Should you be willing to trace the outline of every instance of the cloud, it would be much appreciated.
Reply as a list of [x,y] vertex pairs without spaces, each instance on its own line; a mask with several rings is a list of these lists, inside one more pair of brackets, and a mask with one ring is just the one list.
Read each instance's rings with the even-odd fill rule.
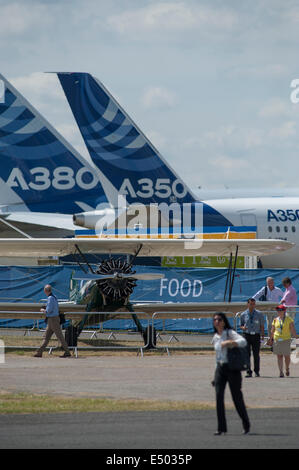
[[279,98],[274,98],[270,100],[260,109],[260,110],[258,114],[260,117],[267,118],[280,117],[285,116],[289,116],[290,114],[291,108],[292,108],[289,102],[288,103],[288,104],[283,100]]
[[233,158],[230,157],[226,155],[218,155],[220,156],[214,158],[210,163],[210,164],[218,169],[218,171],[222,169],[225,170],[244,170],[250,167],[250,165],[248,161],[243,159]]
[[175,104],[175,94],[166,89],[159,87],[149,87],[144,93],[142,98],[142,102],[143,106],[147,109],[155,109],[172,108]]
[[284,16],[288,21],[289,22],[296,24],[296,27],[298,22],[299,24],[299,10],[298,6],[293,6],[295,7],[291,7],[285,11],[284,12]]
[[1,5],[0,10],[0,36],[18,36],[30,31],[33,28],[39,27],[40,28],[50,21],[49,9],[44,5],[34,2],[26,2],[26,4],[19,2],[12,2],[5,5]]
[[193,147],[199,146],[203,149],[225,149],[230,152],[247,150],[261,146],[263,144],[265,136],[265,132],[259,128],[249,127],[242,127],[231,124],[232,125],[222,126],[217,129],[204,132],[201,136],[187,139],[186,146]]
[[167,27],[167,30],[183,30],[195,27],[195,19],[190,9],[183,4],[173,3],[160,3],[131,11],[123,12],[123,13],[109,17],[107,21],[111,28],[120,33],[126,33],[135,30],[141,30],[152,31]]
[[15,88],[21,91],[28,100],[32,99],[32,100],[41,102],[42,101],[47,102],[52,99],[60,99],[61,95],[57,78],[56,74],[34,72],[28,75],[12,78],[10,81]]
[[165,136],[160,133],[156,131],[148,131],[144,133],[150,141],[159,151],[166,150],[168,149],[169,143]]
[[296,122],[292,121],[288,121],[283,123],[282,122],[281,126],[271,129],[268,134],[271,140],[272,139],[279,139],[283,140],[292,137],[296,136],[297,132],[296,127]]
[[57,131],[70,143],[72,143],[72,146],[86,159],[91,163],[91,159],[89,153],[80,133],[78,131],[74,123],[70,124],[71,123],[61,123],[56,126]]
[[273,62],[266,63],[263,57],[261,62],[257,54],[254,65],[246,63],[242,63],[239,65],[232,64],[232,69],[228,72],[228,76],[237,77],[250,77],[259,79],[268,78],[274,78],[284,76],[288,73],[288,69],[285,64],[277,63],[271,63]]
[[215,9],[201,5],[181,2],[161,2],[137,9],[123,12],[117,15],[112,15],[107,18],[107,24],[109,28],[119,33],[132,36],[137,34],[152,33],[176,32],[195,31],[200,32],[200,29],[209,28],[216,30],[230,29],[236,24],[236,13],[229,10],[219,8]]

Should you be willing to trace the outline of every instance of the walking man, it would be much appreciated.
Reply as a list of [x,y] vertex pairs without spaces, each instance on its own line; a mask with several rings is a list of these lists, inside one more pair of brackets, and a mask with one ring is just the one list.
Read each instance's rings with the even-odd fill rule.
[[38,350],[34,357],[42,357],[43,352],[48,344],[54,332],[59,342],[60,340],[61,345],[65,352],[61,357],[70,357],[71,355],[66,342],[63,336],[62,330],[60,324],[59,313],[59,309],[58,302],[56,296],[52,292],[52,288],[49,284],[44,287],[44,291],[48,298],[47,301],[46,308],[42,308],[40,311],[46,314],[47,322],[47,327],[44,342]]
[[[256,303],[255,299],[251,298],[247,301],[248,307],[240,316],[241,329],[247,342],[249,357],[251,356],[251,349],[253,354],[254,368],[255,376],[258,377],[260,376],[260,340],[264,338],[264,318],[263,314],[259,311],[255,309]],[[252,371],[250,365],[246,376],[247,377],[252,377]]]

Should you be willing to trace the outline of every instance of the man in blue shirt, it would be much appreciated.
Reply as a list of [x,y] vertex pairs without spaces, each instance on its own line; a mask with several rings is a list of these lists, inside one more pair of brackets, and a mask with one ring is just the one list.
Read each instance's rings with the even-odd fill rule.
[[59,311],[59,307],[58,302],[56,296],[52,292],[52,288],[49,284],[44,287],[44,291],[48,298],[47,301],[46,308],[42,308],[40,311],[46,314],[47,322],[47,327],[44,342],[38,350],[34,357],[42,357],[43,352],[48,344],[54,332],[59,342],[60,340],[61,345],[65,352],[61,357],[70,357],[71,355],[66,342],[63,336],[62,330],[60,324]]
[[[255,376],[259,378],[260,366],[260,340],[264,338],[264,318],[263,314],[259,311],[255,309],[256,303],[255,298],[250,298],[247,303],[249,308],[240,315],[240,327],[243,332],[245,338],[247,342],[247,346],[249,355],[250,357],[252,348],[254,363],[254,368]],[[252,377],[252,371],[250,367],[247,371],[246,377]]]

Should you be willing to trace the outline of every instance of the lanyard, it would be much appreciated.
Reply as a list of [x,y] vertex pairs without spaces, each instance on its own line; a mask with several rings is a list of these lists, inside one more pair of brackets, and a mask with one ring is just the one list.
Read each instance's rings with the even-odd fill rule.
[[280,318],[279,317],[280,330],[281,334],[282,334],[284,322],[285,320],[285,315],[282,322]]
[[250,324],[251,328],[253,326],[254,312],[254,310],[251,314],[249,311],[249,316]]

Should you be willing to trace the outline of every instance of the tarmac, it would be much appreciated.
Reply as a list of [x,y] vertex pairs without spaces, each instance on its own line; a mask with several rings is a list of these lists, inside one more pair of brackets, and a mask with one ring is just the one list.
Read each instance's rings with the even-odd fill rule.
[[[175,401],[177,410],[171,411],[62,413],[42,414],[18,414],[0,415],[0,450],[67,449],[99,449],[98,462],[106,466],[112,458],[122,458],[126,455],[141,457],[139,468],[152,467],[151,459],[170,454],[175,458],[186,455],[191,455],[193,463],[202,463],[201,451],[221,449],[271,449],[271,455],[274,449],[298,449],[299,417],[299,356],[296,364],[291,363],[290,377],[279,378],[276,358],[269,350],[261,353],[261,377],[243,378],[243,394],[253,428],[247,437],[241,435],[241,422],[234,408],[229,390],[227,390],[225,398],[229,431],[226,436],[214,437],[213,432],[216,428],[215,393],[211,383],[214,374],[215,356],[213,351],[203,351],[194,353],[172,352],[170,356],[156,352],[145,352],[143,356],[132,353],[113,353],[97,351],[96,355],[87,355],[61,359],[57,350],[50,355],[46,352],[42,358],[5,353],[5,362],[0,364],[1,392],[24,392],[69,397],[91,397],[121,399],[146,399],[166,402]],[[207,409],[192,408],[184,411],[178,406],[180,402],[208,405]],[[28,454],[19,454],[13,456],[23,458]]]
[[[5,353],[5,363],[0,364],[1,384],[1,391],[57,395],[72,397],[96,397],[120,399],[148,399],[162,401],[198,402],[215,406],[214,390],[211,384],[215,366],[215,353],[211,351],[184,354],[184,352],[167,354],[145,352],[143,357],[137,354],[125,355],[121,353],[113,354],[97,352],[96,356],[82,356],[67,358],[60,358],[58,350],[50,356],[46,352],[42,358]],[[243,378],[243,391],[246,404],[249,408],[290,408],[299,407],[299,356],[296,364],[291,363],[290,377],[279,378],[276,356],[269,352],[262,352],[260,377]],[[226,395],[226,406],[233,406],[229,391]]]

